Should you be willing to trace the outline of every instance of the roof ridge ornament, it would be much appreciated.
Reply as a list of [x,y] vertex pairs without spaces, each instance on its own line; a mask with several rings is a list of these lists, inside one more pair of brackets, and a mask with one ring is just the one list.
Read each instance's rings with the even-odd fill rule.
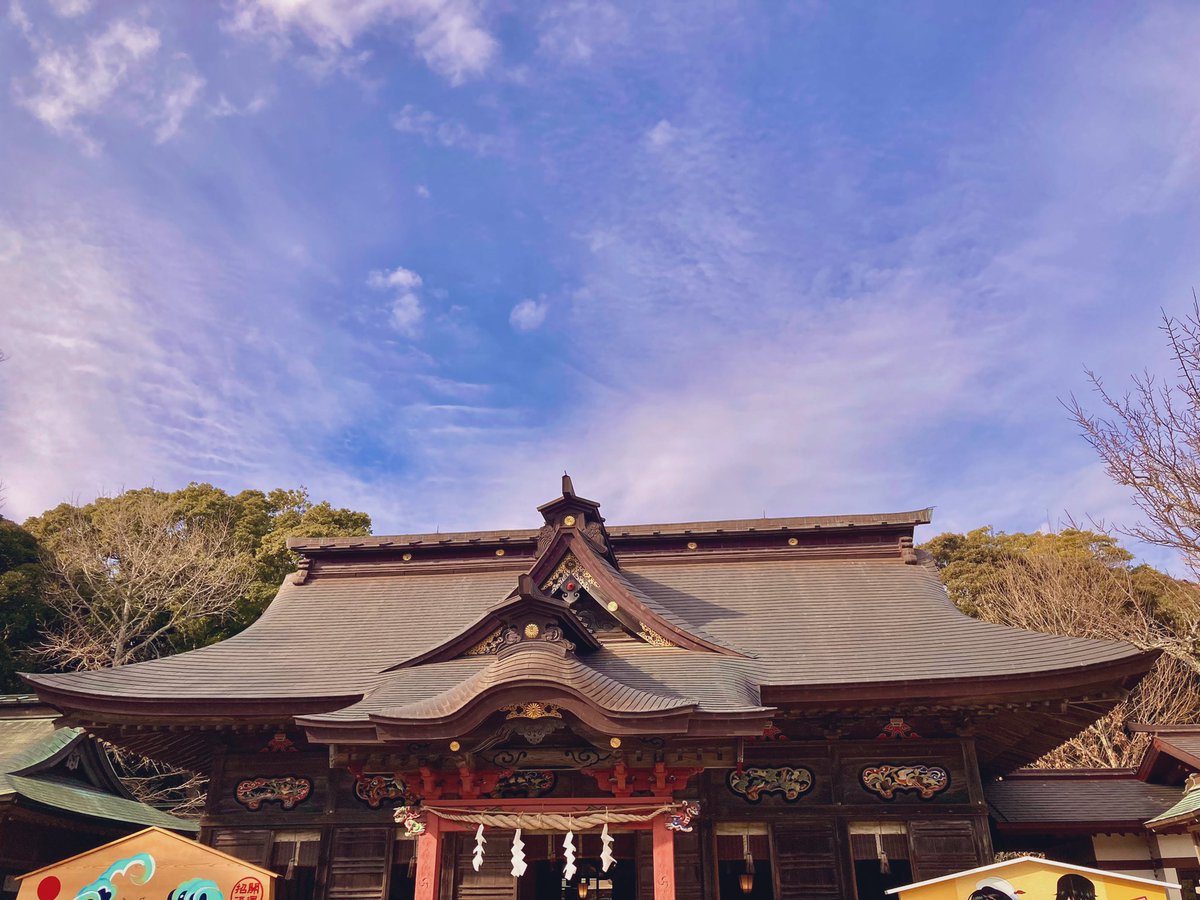
[[544,523],[538,535],[538,554],[542,554],[562,530],[575,529],[604,557],[616,568],[618,564],[605,525],[605,519],[599,514],[600,504],[596,501],[579,496],[575,491],[571,477],[565,471],[562,477],[561,496],[539,506],[538,511],[543,515]]

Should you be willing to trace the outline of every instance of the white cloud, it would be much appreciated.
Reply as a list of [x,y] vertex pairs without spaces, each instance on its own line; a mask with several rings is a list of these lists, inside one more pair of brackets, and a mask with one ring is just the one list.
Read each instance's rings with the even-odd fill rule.
[[598,48],[622,42],[627,38],[629,29],[625,14],[611,3],[594,0],[571,0],[551,4],[540,17],[538,41],[539,49],[543,54],[567,63],[586,63],[591,61]]
[[31,37],[32,31],[32,24],[20,0],[12,0],[9,7],[8,16],[9,21],[27,38]]
[[327,53],[348,50],[366,32],[402,22],[409,26],[414,47],[426,63],[453,83],[459,83],[486,70],[496,54],[497,43],[484,27],[479,9],[472,0],[239,0],[227,25],[234,31],[286,39],[293,32],[300,32],[319,49]]
[[265,109],[269,100],[267,92],[256,92],[245,105],[240,106],[230,101],[224,93],[220,94],[216,102],[208,109],[208,115],[214,118],[223,118],[237,116],[248,116],[255,115]]
[[390,320],[393,327],[402,334],[411,338],[417,335],[425,312],[419,294],[423,281],[420,274],[398,265],[394,270],[374,270],[369,273],[367,283],[372,289],[382,291],[396,291],[390,305]]
[[534,330],[543,324],[549,309],[548,303],[535,301],[531,299],[525,299],[516,304],[512,309],[510,315],[510,323],[515,330],[525,332]]
[[415,192],[417,196],[423,199],[431,199],[431,190],[424,184],[418,184],[415,188]]
[[58,16],[64,18],[73,18],[78,17],[90,11],[93,5],[93,0],[49,0],[49,4],[53,12]]
[[410,337],[415,336],[424,314],[424,310],[418,297],[413,292],[404,292],[393,299],[391,306],[391,321],[396,330]]
[[176,84],[165,91],[162,100],[162,108],[157,118],[158,122],[155,131],[155,141],[161,144],[177,134],[185,116],[199,97],[206,83],[205,79],[191,71],[183,72]]
[[460,121],[443,117],[407,103],[392,119],[393,127],[399,132],[421,137],[426,144],[440,146],[449,149],[462,149],[480,156],[492,155],[500,150],[500,140],[494,136],[475,133]]
[[661,148],[672,142],[675,136],[675,130],[669,121],[664,119],[660,121],[647,132],[646,139],[650,146],[656,148]]
[[146,25],[120,20],[112,23],[104,30],[88,39],[83,47],[62,48],[46,47],[40,50],[32,76],[17,85],[17,101],[56,133],[75,135],[89,152],[97,152],[98,144],[86,134],[79,123],[79,118],[97,113],[134,71],[157,52],[161,44],[159,32]]
[[368,285],[375,289],[396,288],[402,290],[409,290],[420,287],[422,283],[422,277],[414,271],[399,266],[392,270],[374,270],[368,274]]

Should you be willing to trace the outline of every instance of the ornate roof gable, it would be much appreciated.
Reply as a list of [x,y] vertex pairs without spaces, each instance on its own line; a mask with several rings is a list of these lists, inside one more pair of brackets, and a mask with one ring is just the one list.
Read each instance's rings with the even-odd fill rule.
[[538,589],[530,574],[521,574],[515,591],[490,609],[472,625],[457,635],[424,653],[406,660],[386,670],[390,671],[467,656],[485,655],[527,641],[565,645],[565,649],[572,651],[578,648],[585,650],[599,649],[599,642],[565,601],[550,596]]
[[553,535],[530,570],[533,580],[545,589],[561,589],[565,574],[573,571],[590,594],[631,634],[652,645],[746,657],[751,655],[706,633],[655,601],[638,588],[607,558],[596,550],[591,541],[576,526],[564,523],[556,527]]

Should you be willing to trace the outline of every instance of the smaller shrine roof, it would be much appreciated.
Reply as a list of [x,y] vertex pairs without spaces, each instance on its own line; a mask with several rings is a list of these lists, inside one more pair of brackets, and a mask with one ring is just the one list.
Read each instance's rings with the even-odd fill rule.
[[1169,808],[1145,822],[1145,825],[1152,830],[1178,824],[1193,824],[1200,815],[1200,786],[1189,786],[1182,796]]
[[[0,799],[23,801],[75,815],[118,821],[138,825],[155,825],[179,831],[194,832],[199,829],[197,823],[175,817],[131,798],[104,791],[82,778],[65,778],[57,765],[91,740],[79,729],[54,726],[54,713],[0,720]],[[5,706],[27,706],[31,699],[26,695],[19,699],[1,703]]]
[[1074,825],[1087,830],[1099,825],[1123,826],[1139,831],[1146,820],[1161,814],[1179,799],[1179,787],[1151,784],[1138,780],[1133,770],[1070,770],[1057,773],[1049,770],[1027,770],[1018,772],[985,786],[987,802],[998,825],[1032,828],[1050,826],[1060,829]]

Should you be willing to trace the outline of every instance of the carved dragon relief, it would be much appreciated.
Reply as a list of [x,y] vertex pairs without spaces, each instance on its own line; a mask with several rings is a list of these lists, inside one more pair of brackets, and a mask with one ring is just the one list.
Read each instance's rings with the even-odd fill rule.
[[928,800],[949,787],[950,781],[948,772],[941,767],[918,764],[909,765],[881,765],[864,768],[861,774],[861,783],[865,789],[887,800],[893,799],[897,791],[912,791],[918,793],[921,799]]
[[802,767],[747,767],[741,770],[732,770],[727,777],[727,785],[732,792],[741,796],[751,803],[758,803],[767,792],[781,794],[786,801],[793,802],[812,789],[814,782],[813,773],[809,769]]

